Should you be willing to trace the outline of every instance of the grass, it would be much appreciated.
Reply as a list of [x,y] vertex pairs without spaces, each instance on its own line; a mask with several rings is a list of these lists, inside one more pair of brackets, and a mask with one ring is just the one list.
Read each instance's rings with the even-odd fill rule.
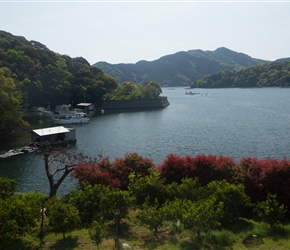
[[[155,238],[152,232],[145,227],[138,224],[134,213],[131,213],[127,219],[122,221],[119,239],[121,243],[128,243],[132,250],[195,250],[242,250],[246,249],[257,250],[286,250],[290,249],[290,224],[283,225],[279,228],[271,229],[266,225],[260,222],[256,222],[251,220],[242,220],[229,228],[225,229],[211,231],[206,234],[202,234],[200,239],[197,239],[193,233],[182,228],[178,228],[173,224],[168,222],[160,229],[158,234]],[[90,238],[87,228],[78,229],[66,234],[66,238],[64,240],[62,234],[57,234],[47,231],[42,243],[40,241],[38,237],[39,227],[33,233],[14,240],[10,247],[2,248],[7,250],[12,249],[37,250],[41,249],[46,250],[59,250],[82,249],[89,250],[98,249]],[[103,240],[99,247],[100,250],[115,250],[114,235],[114,226],[111,222],[109,225],[109,233],[107,238]]]

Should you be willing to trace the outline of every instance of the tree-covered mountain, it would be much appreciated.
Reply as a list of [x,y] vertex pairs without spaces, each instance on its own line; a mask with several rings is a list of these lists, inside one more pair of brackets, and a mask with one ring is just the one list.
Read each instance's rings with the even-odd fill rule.
[[35,41],[27,41],[24,37],[16,36],[4,31],[0,31],[0,131],[7,130],[14,130],[17,126],[21,124],[21,117],[24,108],[29,108],[33,106],[48,106],[49,103],[53,107],[59,104],[76,103],[85,101],[94,103],[110,90],[117,88],[117,83],[115,79],[103,73],[100,69],[93,67],[83,58],[71,58],[68,56],[58,54],[50,50],[44,45]]
[[248,87],[290,87],[290,58],[286,58],[284,59],[280,59],[274,62],[260,65],[256,65],[236,70],[227,70],[211,75],[205,77],[201,79],[194,82],[190,87],[197,88],[218,88],[239,87],[243,88]]
[[192,50],[185,52],[184,51],[162,57],[157,60],[151,61],[140,61],[134,64],[110,64],[106,62],[98,62],[93,65],[109,75],[117,79],[119,83],[130,81],[140,83],[152,81],[156,81],[162,86],[189,86],[193,82],[204,77],[204,76],[227,70],[237,69],[257,64],[262,64],[268,62],[268,61],[253,58],[245,54],[236,52],[223,47],[212,51]]

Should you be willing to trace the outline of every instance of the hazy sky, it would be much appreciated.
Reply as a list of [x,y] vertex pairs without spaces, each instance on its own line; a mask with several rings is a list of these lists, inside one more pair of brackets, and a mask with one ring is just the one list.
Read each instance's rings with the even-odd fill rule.
[[250,55],[251,57],[268,60],[275,60],[279,58],[290,57],[290,1],[153,1],[51,1],[26,1],[0,0],[0,29],[18,36],[22,36],[29,40],[35,40],[47,46],[52,51],[74,57],[83,57],[91,64],[101,61],[112,63],[135,63],[140,60],[153,61],[165,55],[194,49],[209,50],[214,50],[220,47],[226,47],[232,50]]

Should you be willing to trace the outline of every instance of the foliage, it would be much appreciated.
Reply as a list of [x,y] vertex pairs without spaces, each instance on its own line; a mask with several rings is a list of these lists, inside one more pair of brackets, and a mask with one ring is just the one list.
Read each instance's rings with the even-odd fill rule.
[[244,68],[231,70],[227,70],[211,75],[205,77],[192,83],[190,87],[209,88],[237,87],[267,87],[290,86],[290,60],[280,60],[282,61],[277,61],[260,65],[256,65]]
[[11,71],[7,68],[0,68],[0,131],[6,131],[10,132],[17,129],[21,127],[27,126],[27,123],[22,119],[23,113],[21,110],[22,100],[22,96],[18,86],[17,88],[16,80],[13,79]]
[[251,158],[247,157],[241,159],[237,166],[239,174],[238,178],[240,183],[243,183],[245,186],[245,191],[250,198],[253,203],[265,200],[269,193],[276,194],[278,202],[285,205],[286,207],[290,207],[290,188],[289,190],[290,179],[289,175],[290,169],[290,163],[289,159],[285,158],[280,160],[274,159],[268,157],[263,159]]
[[140,85],[137,85],[132,82],[124,82],[117,87],[117,88],[105,95],[104,99],[117,100],[124,100],[145,99],[155,99],[159,98],[159,97],[162,92],[162,90],[160,86],[157,82],[149,81],[151,82],[144,83]]
[[198,155],[194,157],[190,156],[181,157],[173,154],[169,154],[163,162],[158,166],[158,170],[161,174],[161,178],[165,178],[168,184],[174,182],[180,183],[183,178],[188,177],[198,177],[201,184],[204,185],[214,180],[222,180],[224,179],[230,182],[234,182],[237,175],[237,170],[235,167],[236,163],[231,157],[210,155]]
[[245,215],[245,211],[251,206],[250,199],[245,192],[244,185],[242,184],[234,185],[236,184],[230,184],[224,180],[222,181],[214,181],[209,183],[204,190],[205,196],[208,197],[214,197],[216,201],[216,204],[223,203],[223,213],[222,217],[221,222],[227,224],[236,222],[241,216]]
[[233,245],[236,240],[234,234],[231,232],[227,230],[213,230],[206,234],[206,242],[216,247],[228,247]]
[[91,224],[94,220],[98,221],[102,220],[107,221],[115,221],[118,214],[118,222],[127,215],[129,208],[132,204],[132,199],[127,191],[118,190],[99,184],[92,185],[88,184],[84,184],[83,190],[76,190],[72,191],[67,195],[63,199],[64,201],[74,205],[78,209],[81,221],[84,224]]
[[99,246],[102,242],[104,238],[107,234],[107,228],[102,224],[101,224],[97,221],[93,221],[93,222],[89,230],[90,237],[94,242],[97,246],[99,250]]
[[258,203],[255,210],[259,217],[264,221],[269,224],[271,228],[278,225],[284,217],[285,213],[286,213],[286,209],[283,204],[279,205],[278,201],[276,199],[276,195],[269,193],[266,200]]
[[55,148],[48,145],[48,146],[43,147],[44,160],[45,168],[46,175],[48,179],[50,188],[49,196],[51,197],[56,196],[58,189],[66,177],[73,171],[77,164],[81,162],[84,164],[96,164],[99,160],[98,158],[92,159],[86,156],[81,153],[71,153],[65,148]]
[[[22,37],[18,37],[4,31],[0,31],[0,97],[0,130],[9,131],[21,127],[25,124],[22,119],[22,103],[25,110],[33,106],[39,106],[46,107],[49,103],[52,108],[59,104],[68,103],[90,102],[95,103],[102,99],[103,95],[109,91],[115,89],[118,85],[115,79],[103,73],[100,69],[93,67],[83,58],[70,58],[69,56],[57,54],[50,50],[44,45],[35,41],[28,41]],[[62,103],[59,103],[60,99]]]
[[101,202],[102,198],[106,193],[107,188],[105,186],[101,185],[94,185],[94,186],[87,184],[85,184],[82,190],[73,190],[63,198],[63,202],[69,203],[76,207],[78,209],[80,218],[83,225],[87,225],[91,223],[95,220],[98,221],[102,218],[101,207]]
[[154,166],[153,160],[141,156],[136,153],[129,153],[131,154],[126,154],[124,158],[117,158],[111,163],[107,157],[103,159],[98,162],[90,163],[81,163],[76,165],[72,174],[73,177],[79,180],[80,183],[87,182],[93,185],[96,184],[102,184],[111,186],[113,188],[117,188],[123,190],[127,190],[129,182],[129,176],[132,172],[141,176],[145,176],[149,174],[149,169]]
[[153,234],[156,235],[157,235],[158,231],[158,226],[159,228],[162,224],[165,218],[164,216],[164,212],[163,207],[160,206],[156,198],[155,201],[153,203],[145,202],[143,204],[140,213],[138,214],[138,218],[141,223],[149,226],[150,229],[153,230]]
[[71,175],[78,180],[81,186],[85,182],[91,184],[91,185],[100,184],[107,186],[111,186],[112,188],[116,188],[120,185],[118,179],[113,176],[113,171],[114,165],[110,162],[108,157],[105,157],[95,164],[89,163],[80,163],[75,165],[74,170]]
[[12,195],[4,199],[0,199],[0,246],[3,241],[11,240],[15,237],[19,235],[23,235],[31,232],[32,228],[36,226],[38,221],[40,217],[40,202],[46,197],[42,194],[34,193],[26,193],[22,195]]
[[129,209],[132,204],[132,200],[128,192],[129,191],[117,190],[109,188],[106,188],[105,192],[103,196],[101,196],[100,207],[101,212],[103,219],[107,221],[114,220],[116,225],[120,223],[121,219],[125,218],[127,215],[129,211]]
[[6,177],[0,176],[0,197],[3,199],[8,197],[14,194],[16,190],[17,184],[18,183],[14,180],[10,179]]
[[183,204],[183,210],[184,212],[182,216],[182,221],[185,227],[197,233],[197,237],[200,237],[201,232],[206,232],[211,229],[217,228],[221,224],[220,221],[223,214],[223,210],[224,206],[222,202],[217,202],[215,198],[213,197],[206,200],[196,203],[190,202],[192,201],[187,200]]
[[198,180],[198,178],[191,178],[185,177],[187,178],[182,179],[180,184],[178,185],[175,183],[170,184],[166,186],[166,190],[168,190],[171,199],[172,198],[176,198],[189,200],[194,201],[198,201],[196,200],[200,199],[201,195],[203,192],[203,188]]
[[164,186],[164,181],[159,177],[159,173],[154,170],[156,169],[153,168],[149,169],[149,174],[150,175],[142,177],[133,173],[129,176],[130,182],[128,188],[129,191],[135,199],[135,204],[139,206],[142,206],[146,202],[149,206],[157,203],[160,206],[164,203],[168,196],[167,193],[168,193],[165,184]]
[[64,238],[65,238],[65,233],[70,232],[78,227],[80,222],[80,219],[78,210],[71,204],[62,202],[62,201],[56,198],[52,198],[46,203],[47,207],[47,210],[50,221],[50,224],[52,228],[55,233],[62,233]]

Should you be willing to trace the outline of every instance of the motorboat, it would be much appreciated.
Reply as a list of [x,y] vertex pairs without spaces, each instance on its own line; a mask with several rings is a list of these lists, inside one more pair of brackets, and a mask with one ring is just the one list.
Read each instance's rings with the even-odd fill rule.
[[54,116],[53,115],[52,120],[55,125],[74,124],[80,124],[89,123],[90,119],[84,115],[80,114],[76,114],[74,115],[58,116]]

